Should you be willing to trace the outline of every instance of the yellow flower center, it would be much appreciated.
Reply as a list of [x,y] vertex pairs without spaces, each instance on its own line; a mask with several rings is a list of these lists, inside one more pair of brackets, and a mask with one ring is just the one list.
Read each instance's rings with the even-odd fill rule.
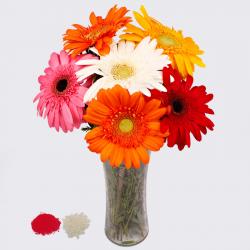
[[130,119],[124,118],[126,119],[122,119],[119,123],[119,127],[120,131],[124,133],[128,133],[132,131],[134,127],[133,121]]
[[112,75],[115,80],[123,80],[127,79],[131,77],[135,74],[135,72],[134,68],[126,64],[117,64],[112,67],[111,72]]
[[160,35],[157,39],[157,40],[159,44],[159,45],[164,47],[165,46],[173,46],[177,45],[177,44],[176,40],[175,40],[167,35],[165,34]]

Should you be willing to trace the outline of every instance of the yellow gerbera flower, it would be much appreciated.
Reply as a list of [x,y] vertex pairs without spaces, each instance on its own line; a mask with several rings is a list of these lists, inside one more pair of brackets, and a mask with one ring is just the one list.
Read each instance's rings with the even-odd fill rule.
[[143,5],[140,9],[142,14],[134,11],[134,16],[136,20],[142,28],[137,27],[131,24],[126,25],[127,29],[125,30],[126,34],[123,34],[119,37],[122,39],[139,43],[144,37],[149,36],[153,39],[156,39],[158,43],[158,47],[164,50],[164,53],[168,55],[172,63],[172,66],[178,70],[184,79],[188,75],[193,75],[194,69],[194,64],[205,68],[205,65],[202,60],[198,55],[203,54],[203,51],[199,49],[198,45],[195,43],[191,37],[184,37],[181,31],[177,31],[172,28],[165,26],[153,18],[149,16]]

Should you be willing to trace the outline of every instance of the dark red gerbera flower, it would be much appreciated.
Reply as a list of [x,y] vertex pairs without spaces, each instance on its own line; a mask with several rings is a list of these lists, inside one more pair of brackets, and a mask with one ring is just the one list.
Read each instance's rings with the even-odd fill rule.
[[156,98],[162,100],[162,105],[168,108],[168,114],[164,116],[161,122],[161,129],[163,133],[169,130],[170,135],[168,137],[168,146],[172,147],[176,144],[181,151],[186,145],[190,148],[190,133],[192,133],[196,140],[201,141],[202,138],[201,133],[206,134],[208,129],[213,131],[214,123],[205,114],[214,114],[213,110],[208,107],[207,103],[213,99],[213,94],[207,94],[205,86],[192,86],[194,77],[188,76],[184,81],[178,72],[170,66],[163,69],[163,82],[168,92],[160,92],[156,90],[151,91],[152,95],[151,98]]

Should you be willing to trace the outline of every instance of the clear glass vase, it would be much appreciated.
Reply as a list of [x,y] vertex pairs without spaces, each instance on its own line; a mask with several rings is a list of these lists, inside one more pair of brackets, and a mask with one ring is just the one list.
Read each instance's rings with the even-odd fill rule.
[[141,164],[139,169],[132,168],[128,169],[122,164],[117,168],[113,168],[107,161],[104,166],[106,185],[106,214],[105,233],[109,240],[116,244],[123,246],[130,246],[138,244],[145,239],[148,233],[148,223],[146,205],[146,181],[148,165]]

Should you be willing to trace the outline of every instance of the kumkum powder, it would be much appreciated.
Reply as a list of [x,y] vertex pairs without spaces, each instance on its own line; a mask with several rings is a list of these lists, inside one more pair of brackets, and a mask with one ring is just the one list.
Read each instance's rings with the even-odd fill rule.
[[59,231],[61,223],[60,220],[51,214],[41,213],[43,214],[38,215],[31,223],[32,230],[37,234],[45,236],[45,235],[49,235],[58,231]]

